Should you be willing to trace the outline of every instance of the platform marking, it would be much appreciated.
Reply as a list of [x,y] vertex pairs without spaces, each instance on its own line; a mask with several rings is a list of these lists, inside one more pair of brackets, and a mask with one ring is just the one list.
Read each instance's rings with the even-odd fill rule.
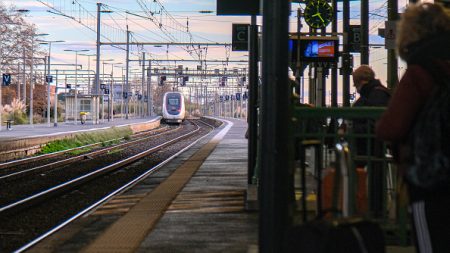
[[126,214],[113,224],[102,234],[94,240],[94,242],[87,246],[82,252],[133,252],[139,247],[141,243],[151,231],[161,217],[164,215],[165,211],[195,173],[233,125],[230,121],[224,120],[228,125],[218,133],[213,138],[172,173],[168,178],[152,191],[138,203]]

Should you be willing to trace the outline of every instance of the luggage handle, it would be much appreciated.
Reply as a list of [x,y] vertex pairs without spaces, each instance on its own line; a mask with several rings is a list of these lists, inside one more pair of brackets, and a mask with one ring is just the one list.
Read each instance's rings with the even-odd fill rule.
[[[350,168],[350,158],[351,160],[349,145],[344,139],[340,139],[335,145],[336,155],[336,164],[334,181],[333,185],[332,204],[331,208],[326,211],[331,211],[334,217],[340,216],[343,217],[348,217],[352,215],[352,209],[350,205],[351,199],[350,182],[349,178]],[[302,161],[301,166],[302,191],[304,196],[302,197],[303,217],[303,221],[307,222],[306,183],[305,147],[316,147],[316,153],[320,153],[320,141],[316,140],[306,140],[302,142],[302,150],[300,160]],[[321,166],[316,164],[320,164],[321,160],[320,156],[315,158],[318,160],[315,163],[318,167],[318,176],[317,193],[318,195],[317,218],[321,219],[324,212],[322,209],[321,197]],[[343,194],[342,202],[343,200],[342,210],[340,210],[338,206],[341,184],[343,187]]]
[[331,210],[339,210],[338,207],[339,196],[341,185],[342,183],[342,208],[341,212],[343,217],[348,217],[352,215],[350,204],[351,200],[350,192],[350,179],[349,181],[350,165],[349,161],[350,159],[350,150],[347,142],[342,139],[335,145],[336,151],[336,164],[334,181],[333,186],[332,206]]

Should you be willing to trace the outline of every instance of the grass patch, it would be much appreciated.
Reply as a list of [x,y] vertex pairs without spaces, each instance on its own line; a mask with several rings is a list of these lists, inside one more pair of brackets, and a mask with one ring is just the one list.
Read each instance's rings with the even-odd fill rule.
[[129,137],[132,133],[131,129],[127,128],[122,128],[118,129],[114,127],[104,130],[94,131],[95,132],[77,134],[74,138],[67,138],[50,142],[45,145],[38,154],[46,154],[78,147],[91,144],[97,143],[101,143],[102,146],[106,146],[118,143],[120,138]]
[[92,150],[91,148],[81,148],[83,149],[74,150],[68,153],[71,155],[80,155],[80,154],[88,152]]
[[115,149],[110,151],[107,153],[111,155],[112,154],[121,153],[119,152],[123,151],[123,149]]

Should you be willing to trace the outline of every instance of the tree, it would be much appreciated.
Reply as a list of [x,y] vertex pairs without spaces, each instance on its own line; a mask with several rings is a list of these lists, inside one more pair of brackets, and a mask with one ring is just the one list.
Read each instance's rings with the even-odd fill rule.
[[36,85],[34,91],[35,91],[33,94],[33,112],[43,117],[45,117],[45,114],[47,102],[47,98],[46,96],[47,92],[46,85]]
[[172,91],[172,85],[166,84],[165,84],[161,86],[159,85],[153,86],[154,88],[153,93],[152,91],[153,97],[153,105],[155,109],[155,113],[160,114],[162,114],[162,109],[163,97],[166,92]]
[[[40,48],[39,44],[33,39],[36,34],[36,27],[24,21],[23,14],[17,11],[14,6],[7,7],[2,3],[0,1],[0,72],[5,73],[11,73],[12,79],[10,89],[15,88],[17,91],[19,87],[23,88],[23,75],[24,71],[23,67],[25,63],[25,78],[29,84],[30,78],[30,69],[32,63],[42,63],[42,60],[34,58],[42,57],[44,53]],[[15,96],[19,95],[15,92],[10,94]],[[8,97],[11,101],[14,97]]]

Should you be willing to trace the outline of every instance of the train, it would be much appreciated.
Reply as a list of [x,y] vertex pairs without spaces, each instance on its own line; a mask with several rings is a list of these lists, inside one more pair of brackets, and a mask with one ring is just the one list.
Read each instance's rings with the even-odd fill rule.
[[183,94],[180,92],[166,92],[164,95],[163,100],[162,111],[163,117],[163,121],[167,123],[181,123],[184,121],[186,112],[185,111],[185,102]]

